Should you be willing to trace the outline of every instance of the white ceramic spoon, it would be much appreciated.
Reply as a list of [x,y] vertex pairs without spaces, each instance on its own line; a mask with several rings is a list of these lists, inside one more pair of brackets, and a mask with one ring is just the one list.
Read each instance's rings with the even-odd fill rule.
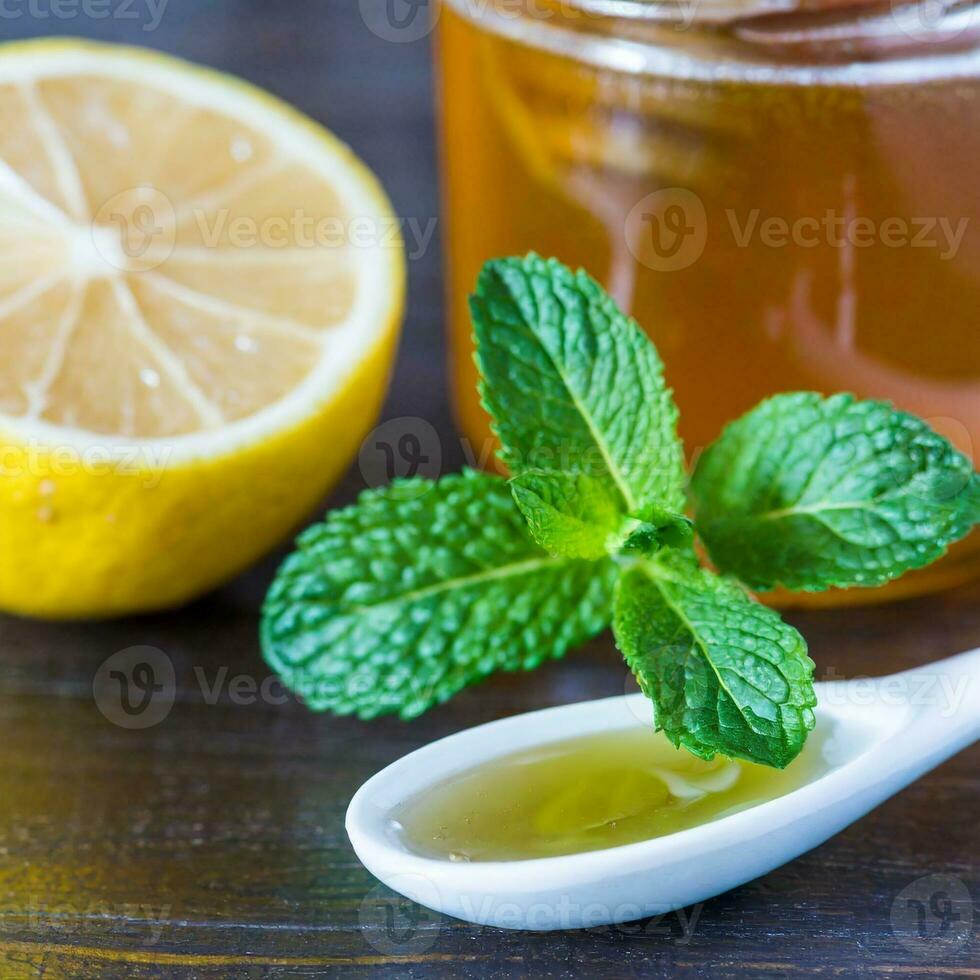
[[390,888],[427,907],[473,923],[534,930],[588,927],[631,920],[690,906],[760,876],[820,844],[937,765],[980,738],[980,649],[925,667],[888,677],[817,684],[817,726],[824,731],[825,770],[813,781],[784,796],[709,823],[663,837],[597,851],[531,860],[461,863],[424,857],[406,850],[389,818],[394,807],[433,785],[500,756],[573,737],[650,725],[650,705],[642,695],[630,695],[542,710],[486,724],[437,741],[393,763],[362,786],[349,805],[345,827],[363,865]]

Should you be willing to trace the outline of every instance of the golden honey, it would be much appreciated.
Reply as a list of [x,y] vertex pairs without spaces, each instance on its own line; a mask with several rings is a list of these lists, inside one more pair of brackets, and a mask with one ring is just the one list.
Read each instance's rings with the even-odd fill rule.
[[[488,460],[489,428],[476,391],[467,299],[484,260],[533,250],[593,273],[656,341],[680,406],[684,441],[692,458],[732,420],[775,391],[805,389],[887,399],[927,419],[973,459],[980,444],[980,52],[980,10],[966,8],[935,21],[919,6],[838,6],[761,15],[763,9],[704,2],[693,8],[632,0],[443,0],[439,29],[452,376],[457,414],[475,460]],[[962,581],[980,571],[980,544],[976,535],[935,568],[905,577],[884,594],[912,594]],[[882,591],[851,594],[866,600]]]
[[463,773],[406,802],[392,814],[393,828],[408,849],[423,856],[456,861],[520,860],[563,855],[629,844],[689,829],[782,796],[822,775],[828,769],[824,757],[825,734],[814,733],[798,758],[783,771],[719,757],[708,763],[672,746],[662,734],[635,728],[570,739],[515,753]]

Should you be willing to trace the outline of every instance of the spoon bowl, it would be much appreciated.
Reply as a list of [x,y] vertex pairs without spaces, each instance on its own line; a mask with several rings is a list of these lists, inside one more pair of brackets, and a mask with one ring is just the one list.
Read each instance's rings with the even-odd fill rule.
[[822,761],[815,778],[786,795],[677,833],[606,849],[529,860],[460,862],[415,854],[400,838],[391,816],[402,803],[457,775],[510,754],[578,737],[650,726],[651,705],[641,693],[537,711],[481,725],[427,745],[397,761],[367,781],[353,797],[345,826],[358,857],[375,876],[395,891],[427,907],[476,924],[530,930],[581,928],[624,922],[689,906],[759,877],[820,844],[980,737],[980,649],[890,677],[818,683],[816,715]]

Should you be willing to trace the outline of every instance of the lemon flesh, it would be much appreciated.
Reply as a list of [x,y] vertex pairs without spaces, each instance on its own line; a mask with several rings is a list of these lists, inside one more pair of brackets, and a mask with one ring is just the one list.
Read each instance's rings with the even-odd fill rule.
[[0,609],[49,618],[101,617],[170,607],[190,600],[239,572],[295,527],[344,471],[380,408],[393,358],[404,301],[404,259],[398,224],[377,181],[346,147],[320,127],[256,88],[168,57],[114,46],[45,41],[0,46],[0,540]]

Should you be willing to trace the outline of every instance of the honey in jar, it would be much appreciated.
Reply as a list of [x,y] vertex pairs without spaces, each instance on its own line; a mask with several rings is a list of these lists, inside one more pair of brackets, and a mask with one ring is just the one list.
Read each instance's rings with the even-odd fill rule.
[[[681,431],[690,458],[715,439],[724,425],[772,393],[788,390],[842,391],[888,400],[926,419],[973,459],[980,442],[980,78],[980,8],[823,1],[817,4],[703,2],[695,6],[623,0],[443,0],[439,29],[449,311],[454,397],[460,423],[475,459],[488,460],[489,428],[477,394],[467,299],[484,260],[533,250],[592,273],[654,339],[681,409]],[[975,534],[934,568],[907,576],[883,592],[892,596],[926,591],[968,579],[980,570],[980,541]]]

